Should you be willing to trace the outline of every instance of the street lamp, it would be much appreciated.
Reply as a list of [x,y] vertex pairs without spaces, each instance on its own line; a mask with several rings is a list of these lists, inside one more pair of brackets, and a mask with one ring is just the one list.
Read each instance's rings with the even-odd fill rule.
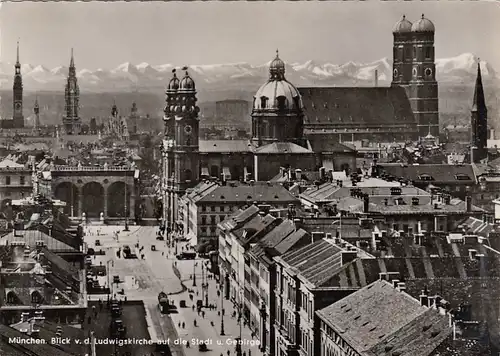
[[109,263],[114,261],[110,260],[108,260],[106,263],[107,270],[107,274],[108,290],[108,301],[111,293],[112,296],[111,290],[110,275]]
[[195,270],[197,262],[196,264],[195,260],[193,260],[194,264],[193,262],[193,278],[192,276],[193,282],[193,287],[197,286],[196,285],[196,277]]

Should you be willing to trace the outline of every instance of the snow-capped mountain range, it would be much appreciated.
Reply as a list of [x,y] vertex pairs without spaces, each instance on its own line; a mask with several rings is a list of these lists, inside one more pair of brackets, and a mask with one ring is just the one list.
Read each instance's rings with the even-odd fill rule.
[[[386,58],[369,63],[361,63],[349,62],[341,65],[310,60],[304,63],[286,63],[286,77],[289,81],[298,86],[370,86],[374,84],[375,71],[378,70],[378,82],[383,85],[390,82],[392,75],[392,61]],[[111,70],[99,69],[94,71],[86,69],[77,69],[77,75],[81,90],[98,91],[118,91],[138,89],[155,89],[165,87],[172,75],[172,69],[182,67],[168,64],[154,66],[147,63],[134,64],[126,62]],[[235,63],[208,65],[189,65],[189,73],[196,80],[198,88],[209,90],[213,88],[254,88],[264,82],[268,76],[269,62],[261,65],[252,65],[248,63]],[[465,53],[455,57],[436,60],[437,77],[440,82],[454,84],[472,84],[475,78],[477,67],[476,57],[470,53]],[[22,64],[22,71],[24,87],[26,91],[55,90],[60,91],[64,89],[64,85],[69,69],[65,66],[49,69],[41,65]],[[12,63],[0,62],[0,89],[11,89],[14,70]],[[496,80],[500,78],[490,64],[485,61],[480,61],[484,80]]]

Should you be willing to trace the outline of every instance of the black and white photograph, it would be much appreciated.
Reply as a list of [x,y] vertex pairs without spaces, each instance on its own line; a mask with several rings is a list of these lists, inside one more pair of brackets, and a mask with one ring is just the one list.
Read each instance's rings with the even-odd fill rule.
[[500,6],[490,1],[135,1],[41,2],[0,2],[0,356],[498,356],[500,350],[500,49],[495,40],[500,30]]

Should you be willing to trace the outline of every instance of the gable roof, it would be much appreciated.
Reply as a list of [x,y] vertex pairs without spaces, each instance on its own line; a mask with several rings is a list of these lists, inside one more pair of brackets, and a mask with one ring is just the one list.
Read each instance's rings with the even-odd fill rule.
[[344,143],[340,143],[332,140],[331,134],[315,134],[313,135],[309,135],[308,139],[312,149],[314,152],[331,153],[355,153],[357,150],[349,145]]
[[260,154],[311,154],[315,152],[290,142],[274,142],[269,144],[256,148],[255,153]]
[[355,292],[323,309],[316,313],[339,334],[352,347],[359,353],[370,350],[387,338],[428,310],[426,307],[421,306],[419,302],[406,293],[398,291],[388,282],[379,280]]
[[21,164],[19,164],[9,159],[5,159],[1,161],[0,162],[0,169],[3,168],[25,168],[25,166]]
[[[409,179],[417,183],[422,182],[435,184],[438,183],[459,184],[457,183],[470,185],[475,183],[476,179],[472,166],[469,164],[459,165],[437,164],[424,164],[404,165],[397,163],[382,163],[377,166],[379,167],[388,174],[398,177]],[[424,175],[428,175],[432,177],[432,181],[424,180],[420,179]],[[457,179],[457,176],[469,177],[469,179]]]
[[200,153],[222,153],[245,152],[252,152],[254,148],[249,140],[199,140],[199,149]]
[[247,202],[251,203],[255,202],[262,203],[267,203],[271,204],[276,203],[281,204],[298,202],[298,199],[280,184],[264,184],[256,183],[252,185],[237,185],[236,187],[228,185],[218,187],[202,197],[198,202],[203,203],[221,202],[230,203],[243,203]]
[[327,124],[333,126],[345,127],[347,125],[363,125],[363,129],[368,125],[378,126],[383,125],[398,125],[402,126],[411,125],[416,125],[416,121],[410,106],[405,90],[401,87],[310,87],[298,88],[303,101],[305,116],[305,125],[312,127],[316,124]]
[[52,251],[65,252],[76,252],[77,250],[69,245],[58,240],[53,237],[48,235],[41,231],[35,230],[15,230],[15,236],[13,231],[1,237],[0,238],[0,244],[6,244],[14,242],[23,242],[32,248],[36,247],[36,241],[43,241],[45,245],[48,249]]

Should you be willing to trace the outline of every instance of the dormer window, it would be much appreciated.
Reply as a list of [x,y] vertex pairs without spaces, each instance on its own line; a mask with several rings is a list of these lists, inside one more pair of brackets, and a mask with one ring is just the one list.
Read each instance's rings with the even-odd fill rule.
[[425,59],[431,59],[431,49],[430,47],[426,47],[425,50]]
[[295,96],[294,98],[293,96],[293,100],[295,109],[299,109],[300,107],[300,98],[299,96]]
[[276,98],[277,102],[278,109],[281,110],[282,110],[286,109],[286,101],[287,101],[286,97],[282,96],[280,96]]
[[434,179],[431,175],[427,174],[422,174],[418,176],[418,179],[422,181],[433,181]]
[[268,98],[264,96],[262,97],[261,98],[261,108],[266,108],[268,99]]
[[34,291],[31,295],[31,303],[36,304],[42,303],[41,302],[42,299],[40,293],[38,291]]
[[469,176],[465,174],[457,174],[456,176],[455,174],[455,179],[458,180],[471,180]]

